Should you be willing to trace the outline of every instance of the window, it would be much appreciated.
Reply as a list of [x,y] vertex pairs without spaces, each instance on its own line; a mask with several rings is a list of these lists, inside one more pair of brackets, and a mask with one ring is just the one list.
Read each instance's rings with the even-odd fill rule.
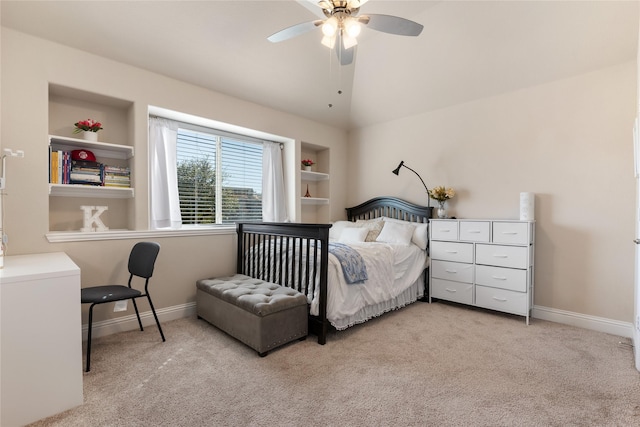
[[226,224],[243,221],[248,222],[262,220],[262,143],[243,136],[229,134],[211,129],[181,125],[178,130],[177,141],[177,166],[179,199],[183,225]]

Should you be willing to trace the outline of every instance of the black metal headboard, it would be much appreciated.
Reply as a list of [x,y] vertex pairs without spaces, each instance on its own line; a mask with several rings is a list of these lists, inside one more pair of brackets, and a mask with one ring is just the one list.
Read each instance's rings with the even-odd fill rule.
[[354,207],[346,208],[348,220],[355,221],[358,219],[371,219],[383,216],[408,221],[426,223],[432,216],[433,207],[423,206],[417,205],[395,197],[386,197],[376,197]]

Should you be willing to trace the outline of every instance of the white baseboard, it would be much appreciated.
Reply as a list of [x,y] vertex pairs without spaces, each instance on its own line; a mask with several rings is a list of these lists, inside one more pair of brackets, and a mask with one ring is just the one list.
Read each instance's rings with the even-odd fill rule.
[[[103,321],[94,321],[92,334],[93,338],[104,336],[126,331],[139,329],[137,318],[135,314],[130,315]],[[196,314],[196,304],[194,302],[155,310],[161,324],[173,320],[194,315]],[[140,313],[141,320],[144,327],[155,327],[155,320],[151,311]],[[88,324],[83,324],[82,329],[83,341],[87,340]]]
[[532,317],[537,319],[546,320],[610,334],[623,337],[632,338],[633,332],[633,324],[629,322],[625,322],[604,318],[577,313],[540,306],[534,306],[532,312]]
[[[633,338],[633,323],[625,322],[551,308],[540,306],[534,306],[532,312],[533,318],[574,326],[628,338]],[[93,323],[93,338],[131,330],[135,330],[139,328],[136,316],[135,314]],[[161,323],[185,317],[196,315],[196,304],[194,302],[155,310]],[[139,313],[144,327],[156,325],[151,311]],[[83,340],[86,340],[88,327],[85,323],[82,328]]]

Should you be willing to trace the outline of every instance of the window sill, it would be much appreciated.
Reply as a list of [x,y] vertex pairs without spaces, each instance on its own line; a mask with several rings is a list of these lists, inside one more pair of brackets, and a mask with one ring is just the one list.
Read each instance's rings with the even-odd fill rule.
[[202,228],[188,228],[176,230],[112,230],[101,232],[88,232],[70,231],[52,232],[46,233],[47,240],[51,243],[57,243],[87,241],[113,240],[176,237],[183,237],[213,235],[222,235],[235,234],[236,229],[234,224],[229,226],[221,226]]

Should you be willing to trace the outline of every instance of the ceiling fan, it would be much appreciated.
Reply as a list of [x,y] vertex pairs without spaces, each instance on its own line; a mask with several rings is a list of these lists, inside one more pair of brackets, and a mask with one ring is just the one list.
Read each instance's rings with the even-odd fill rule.
[[391,34],[407,36],[417,36],[423,31],[423,25],[397,16],[376,14],[359,15],[360,7],[369,0],[322,0],[318,3],[327,19],[321,19],[302,23],[283,29],[268,37],[271,42],[280,42],[303,34],[320,27],[323,34],[322,44],[332,49],[337,45],[336,51],[341,65],[348,65],[352,63],[357,42],[356,38],[359,34],[363,25],[375,30]]

